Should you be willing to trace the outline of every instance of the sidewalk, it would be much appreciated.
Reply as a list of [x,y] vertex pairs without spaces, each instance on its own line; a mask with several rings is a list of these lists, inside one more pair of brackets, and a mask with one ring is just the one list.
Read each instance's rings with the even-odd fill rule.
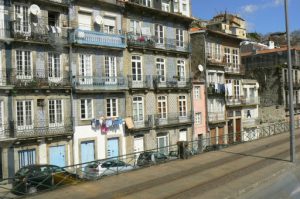
[[70,198],[74,199],[95,198],[128,198],[132,199],[137,198],[197,198],[238,198],[250,190],[271,180],[276,176],[280,174],[296,167],[297,166],[289,162],[289,135],[286,133],[259,140],[234,146],[225,149],[221,151],[205,153],[193,157],[187,160],[177,160],[163,164],[130,172],[104,178],[98,181],[88,182],[32,196],[29,198],[42,199],[47,198],[59,199],[63,198],[66,199]]

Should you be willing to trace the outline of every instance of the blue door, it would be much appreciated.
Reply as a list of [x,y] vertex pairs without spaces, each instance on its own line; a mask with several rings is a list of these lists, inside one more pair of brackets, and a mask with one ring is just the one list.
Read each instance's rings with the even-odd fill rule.
[[94,141],[88,141],[86,142],[82,142],[81,145],[81,163],[83,163],[90,162],[95,160],[95,152],[94,145],[95,145]]
[[107,154],[107,158],[109,158],[119,156],[119,142],[118,138],[114,138],[112,139],[108,139]]
[[63,145],[59,145],[61,146],[54,146],[49,148],[49,154],[50,160],[50,164],[55,165],[62,167],[65,167],[66,166],[65,151],[65,146]]

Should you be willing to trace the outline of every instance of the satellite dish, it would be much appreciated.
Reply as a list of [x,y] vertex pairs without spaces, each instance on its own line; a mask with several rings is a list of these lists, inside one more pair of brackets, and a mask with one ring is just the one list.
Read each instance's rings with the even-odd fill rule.
[[99,25],[103,24],[103,17],[99,15],[97,15],[94,20],[95,20],[95,23]]
[[204,69],[203,67],[200,63],[200,65],[198,65],[198,69],[201,73]]
[[40,14],[41,11],[39,6],[35,4],[32,4],[29,9],[30,9],[30,11],[33,15],[37,15]]

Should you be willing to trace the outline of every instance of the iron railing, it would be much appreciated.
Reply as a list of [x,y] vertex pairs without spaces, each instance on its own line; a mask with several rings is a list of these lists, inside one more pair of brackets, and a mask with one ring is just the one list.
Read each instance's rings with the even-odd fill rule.
[[173,77],[158,76],[154,76],[153,79],[154,87],[157,89],[166,89],[164,88],[173,89],[190,89],[191,87],[191,78],[183,78]]
[[74,80],[75,84],[75,88],[80,90],[81,89],[88,89],[111,90],[126,89],[127,87],[127,82],[125,78],[124,77],[116,76],[105,77],[89,76],[76,76]]
[[208,118],[209,122],[222,121],[226,120],[225,119],[225,113],[223,112],[208,112]]
[[258,97],[242,97],[241,102],[243,105],[250,105],[259,104],[260,102],[260,98]]
[[74,29],[70,35],[70,41],[73,43],[91,45],[100,46],[104,46],[116,48],[125,48],[126,46],[125,35],[114,31],[110,32],[102,32],[86,30],[78,29]]
[[189,112],[184,112],[180,113],[166,113],[158,114],[154,115],[155,125],[157,126],[170,125],[186,123],[190,123],[193,121],[192,114]]
[[245,69],[244,65],[240,64],[230,63],[226,63],[225,69],[225,73],[232,74],[238,74],[242,75],[245,74]]
[[242,98],[242,96],[234,97],[230,97],[226,96],[225,101],[226,101],[226,105],[228,106],[232,106],[241,105],[242,103],[243,96]]
[[138,75],[134,76],[132,75],[128,75],[128,87],[131,89],[138,89],[140,88],[149,89],[153,86],[152,83],[152,76],[150,75]]
[[145,34],[138,35],[130,33],[128,33],[127,36],[127,43],[129,47],[139,47],[146,48],[144,47],[151,48],[155,48],[167,50],[171,50],[185,52],[190,52],[191,48],[189,42],[181,41],[164,37],[165,38],[160,38],[156,36],[150,35],[143,35]]
[[225,84],[219,84],[221,83],[213,84],[215,83],[210,83],[207,89],[207,93],[210,95],[218,95],[225,96]]

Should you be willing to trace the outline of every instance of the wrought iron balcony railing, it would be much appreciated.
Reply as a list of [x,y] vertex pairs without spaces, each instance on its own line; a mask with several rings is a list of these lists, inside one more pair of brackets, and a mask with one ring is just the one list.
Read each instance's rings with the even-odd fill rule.
[[258,97],[242,97],[241,101],[242,99],[242,104],[245,105],[249,105],[260,104],[260,98]]
[[154,116],[152,115],[147,115],[143,116],[133,116],[134,128],[135,129],[150,128],[154,126]]
[[127,36],[127,42],[128,46],[135,47],[150,48],[154,48],[167,50],[171,50],[185,52],[190,52],[190,44],[187,42],[181,41],[174,39],[164,38],[160,38],[156,36],[146,35],[137,35],[130,33],[128,33]]
[[13,123],[13,127],[14,137],[18,138],[27,137],[53,136],[57,135],[72,134],[73,129],[72,128],[72,119],[70,118],[60,120],[62,121],[57,121],[43,120],[38,118],[32,121],[16,121],[11,123]]
[[128,85],[130,89],[137,89],[141,88],[139,89],[145,88],[143,89],[148,89],[152,87],[152,76],[148,75],[144,76],[145,75],[128,75]]
[[189,112],[183,112],[181,113],[165,113],[154,115],[155,122],[155,126],[172,125],[177,124],[188,123],[192,122],[192,114]]
[[20,23],[19,21],[12,21],[11,24],[11,35],[14,39],[23,40],[34,41],[38,42],[54,44],[59,45],[63,45],[67,44],[68,33],[66,29],[61,27],[45,25],[40,23],[29,23],[25,25]]
[[105,90],[113,90],[126,89],[127,87],[127,83],[125,78],[123,77],[117,76],[111,77],[107,77],[87,76],[76,76],[74,80],[76,90],[77,89],[86,89]]
[[242,98],[242,96],[232,97],[234,96],[230,97],[226,96],[226,100],[225,98],[226,104],[228,106],[232,106],[241,105],[242,103],[243,96]]
[[109,32],[111,31],[103,32],[92,31],[86,30],[76,29],[71,33],[70,38],[72,43],[87,45],[104,46],[116,48],[125,48],[126,46],[125,36],[124,34],[120,34],[115,31]]
[[225,73],[232,74],[245,74],[245,70],[244,65],[240,64],[230,63],[226,63],[225,69]]
[[258,125],[260,120],[257,118],[244,118],[243,117],[242,122],[244,128],[256,126]]
[[223,112],[208,112],[208,118],[209,122],[211,122],[224,121],[225,119],[225,113]]
[[7,81],[12,85],[17,88],[54,88],[69,87],[71,86],[70,81],[69,73],[65,71],[63,72],[59,70],[51,70],[53,71],[45,70],[24,70],[12,69],[11,72],[10,77]]
[[214,84],[215,83],[210,83],[208,88],[207,89],[208,94],[211,95],[220,95],[225,96],[225,84],[216,83]]
[[154,76],[154,87],[157,89],[165,89],[165,88],[169,89],[173,88],[174,89],[189,89],[191,86],[191,78],[181,78],[173,77],[173,78],[162,76]]

